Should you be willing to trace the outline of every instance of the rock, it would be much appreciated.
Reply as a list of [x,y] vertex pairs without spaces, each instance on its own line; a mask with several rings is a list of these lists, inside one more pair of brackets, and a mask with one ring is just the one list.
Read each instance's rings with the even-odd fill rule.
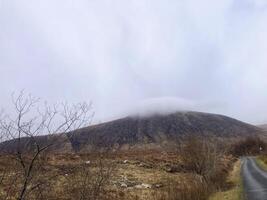
[[141,189],[151,189],[152,187],[152,185],[143,183],[139,185],[134,186],[136,187],[134,188]]
[[143,188],[147,189],[151,189],[152,187],[152,185],[148,184],[143,184],[145,183],[142,184]]
[[142,185],[136,185],[135,188],[138,189],[143,189]]
[[139,184],[138,182],[126,180],[121,180],[123,181],[118,182],[118,185],[123,188],[132,188]]
[[90,164],[92,162],[90,161],[86,161],[85,164]]
[[156,188],[162,188],[163,186],[163,184],[154,184],[153,187]]
[[154,167],[150,164],[145,163],[141,163],[140,162],[139,167],[141,167],[149,169],[153,168]]
[[142,184],[141,183],[137,181],[133,180],[129,180],[126,176],[122,175],[121,174],[121,179],[118,181],[114,181],[113,183],[118,186],[122,188],[126,188],[130,189],[135,188],[135,186]]
[[128,187],[126,183],[122,183],[119,185],[123,188],[127,188]]
[[123,163],[126,164],[128,163],[128,160],[124,160]]
[[165,167],[165,171],[169,173],[175,173],[181,171],[180,167],[173,165],[166,165]]
[[128,181],[124,183],[128,186],[126,187],[133,187],[137,184],[134,182]]

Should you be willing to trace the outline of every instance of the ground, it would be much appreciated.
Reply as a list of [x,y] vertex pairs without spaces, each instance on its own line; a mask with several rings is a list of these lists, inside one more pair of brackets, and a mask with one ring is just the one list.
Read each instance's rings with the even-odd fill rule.
[[[140,199],[153,200],[174,199],[188,200],[195,198],[198,200],[206,199],[210,192],[208,186],[203,183],[203,177],[183,169],[183,162],[181,164],[178,153],[158,151],[134,151],[134,152],[90,154],[66,154],[48,155],[41,159],[40,164],[41,168],[36,168],[35,175],[29,188],[33,188],[41,182],[40,188],[35,188],[33,193],[29,195],[31,199],[41,199],[40,195],[45,199],[71,200],[78,198],[83,199],[82,196],[92,196],[92,199],[119,199],[136,200]],[[21,169],[17,162],[5,156],[0,156],[0,171],[2,175],[7,171],[10,176],[5,176],[1,183],[3,187],[0,190],[2,195],[12,194],[16,194],[22,184],[22,178]],[[239,163],[237,163],[228,181],[237,183],[237,178]],[[11,185],[12,179],[17,172],[18,178],[10,188],[4,188],[8,185]],[[218,193],[218,195],[230,195],[231,191],[224,193]],[[101,193],[102,196],[97,197],[93,196]],[[212,200],[216,199],[215,195]]]

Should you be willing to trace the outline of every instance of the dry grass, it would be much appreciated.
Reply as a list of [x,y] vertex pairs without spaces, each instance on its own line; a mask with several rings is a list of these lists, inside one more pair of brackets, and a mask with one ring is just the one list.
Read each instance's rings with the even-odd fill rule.
[[264,170],[267,171],[267,155],[261,155],[257,157],[256,156],[256,161],[259,166]]
[[240,173],[241,165],[241,163],[239,159],[235,164],[232,170],[227,179],[228,188],[224,191],[221,191],[216,193],[211,196],[209,200],[242,200],[243,198],[242,193],[243,195],[243,191],[241,177]]
[[[66,154],[50,155],[46,157],[43,168],[33,182],[41,181],[45,183],[39,189],[34,191],[26,200],[48,200],[72,200],[76,199],[87,200],[110,200],[114,199],[119,200],[140,200],[144,199],[149,200],[205,200],[213,192],[215,188],[211,188],[203,177],[192,172],[183,169],[180,157],[177,153],[152,151],[142,152],[125,152],[110,154],[106,154],[101,160],[103,168],[100,171],[99,154]],[[8,157],[0,156],[0,176],[3,171],[13,174],[16,170],[16,163]],[[226,174],[232,159],[225,159],[218,177]],[[95,189],[100,177],[105,177],[100,188]],[[10,185],[12,179],[5,179],[2,185]],[[2,186],[1,188],[2,197],[6,192]],[[15,200],[16,195],[16,190],[11,191]],[[18,179],[16,183],[16,188],[20,183]],[[139,187],[144,183],[146,187]],[[90,164],[85,163],[90,160]],[[96,197],[95,190],[98,193]],[[42,196],[40,198],[40,191]]]
[[[82,154],[78,155],[72,154],[68,154],[50,155],[45,158],[45,165],[42,165],[42,169],[32,182],[36,184],[39,180],[43,183],[38,191],[37,189],[30,194],[27,199],[54,199],[63,200],[80,199],[79,196],[92,196],[92,198],[83,198],[86,199],[144,199],[156,199],[155,193],[161,193],[162,189],[167,187],[170,182],[175,182],[179,184],[182,180],[184,183],[191,174],[179,173],[168,173],[165,166],[171,165],[176,162],[177,156],[175,158],[172,153],[168,153],[148,152],[144,154],[129,152],[131,153],[114,154],[106,155],[100,159],[98,154]],[[6,173],[4,180],[1,184],[0,191],[2,195],[0,199],[4,198],[8,191],[4,188],[12,185],[13,177],[17,170],[18,166],[13,158],[8,156],[0,156],[0,175]],[[8,199],[16,199],[18,191],[16,191],[22,184],[19,174],[9,193],[14,196]],[[149,188],[138,188],[137,186],[143,184],[147,184]],[[101,182],[101,186],[98,191],[93,187],[99,184],[96,182]],[[92,191],[96,191],[101,195],[96,198]],[[100,170],[100,160],[102,163],[102,170]],[[123,183],[128,184],[127,187],[122,186]],[[86,164],[89,160],[91,164]],[[103,176],[105,180],[100,180]]]

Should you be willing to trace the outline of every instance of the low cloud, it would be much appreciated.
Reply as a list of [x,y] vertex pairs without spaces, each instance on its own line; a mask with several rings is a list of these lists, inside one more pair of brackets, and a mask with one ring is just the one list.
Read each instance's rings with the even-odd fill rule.
[[85,101],[93,100],[96,113],[95,122],[105,121],[120,117],[142,104],[142,113],[145,109],[150,113],[154,109],[170,110],[189,109],[225,114],[252,123],[262,123],[267,121],[267,90],[267,62],[266,58],[267,48],[267,5],[265,0],[226,0],[217,2],[210,0],[197,1],[193,0],[181,1],[171,0],[167,1],[153,0],[131,1],[115,0],[101,0],[97,1],[79,0],[14,1],[0,0],[0,47],[1,103],[4,108],[9,105],[11,92],[24,89],[50,102],[66,100],[70,102]]
[[189,100],[177,98],[175,97],[159,97],[161,98],[157,98],[147,99],[143,101],[142,101],[137,105],[132,108],[133,109],[128,112],[128,116],[129,115],[148,116],[158,114],[170,114],[174,112],[183,111],[188,111],[195,110],[199,109],[196,103]]

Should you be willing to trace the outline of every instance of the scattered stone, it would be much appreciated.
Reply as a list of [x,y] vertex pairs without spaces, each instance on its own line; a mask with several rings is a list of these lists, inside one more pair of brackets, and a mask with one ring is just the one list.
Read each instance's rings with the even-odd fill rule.
[[152,187],[152,185],[148,184],[144,184],[143,182],[142,186],[146,189],[151,189]]
[[142,185],[136,185],[135,188],[138,189],[143,189]]
[[171,173],[175,173],[181,171],[180,167],[173,165],[166,165],[164,168],[166,172]]
[[128,160],[124,160],[123,163],[126,164],[128,163]]
[[122,183],[119,185],[123,188],[127,188],[128,187],[126,183]]
[[89,165],[91,162],[92,161],[87,161],[84,163]]
[[152,187],[152,185],[143,183],[139,185],[134,186],[136,187],[134,188],[141,189],[151,189]]
[[145,163],[141,163],[137,166],[149,169],[150,169],[154,167],[150,164]]
[[156,184],[152,186],[155,188],[162,188],[163,186],[163,184]]

